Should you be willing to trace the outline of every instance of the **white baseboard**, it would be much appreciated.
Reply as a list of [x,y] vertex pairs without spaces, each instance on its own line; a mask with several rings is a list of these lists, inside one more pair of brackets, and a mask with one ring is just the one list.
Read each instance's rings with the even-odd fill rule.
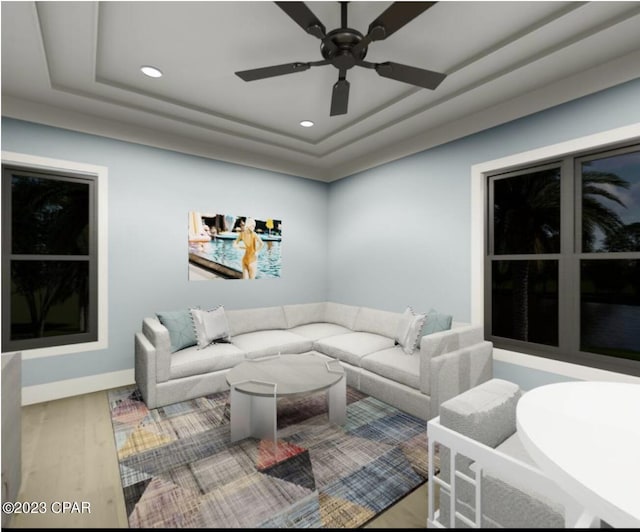
[[45,384],[28,386],[22,388],[22,404],[23,406],[104,390],[129,385],[135,383],[134,374],[134,368],[120,371],[54,382]]

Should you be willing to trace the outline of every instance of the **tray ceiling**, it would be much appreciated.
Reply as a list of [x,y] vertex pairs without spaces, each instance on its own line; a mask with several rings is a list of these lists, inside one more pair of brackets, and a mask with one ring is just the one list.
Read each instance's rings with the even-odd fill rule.
[[[329,117],[331,89],[339,74],[331,64],[294,74],[245,83],[234,72],[294,61],[308,62],[322,59],[319,40],[307,34],[273,2],[2,2],[2,115],[64,127],[325,181],[330,181],[638,77],[640,58],[640,2],[439,2],[384,41],[372,42],[366,60],[375,62],[392,61],[446,73],[447,77],[434,92],[378,76],[374,70],[354,68],[347,72],[351,86],[348,114]],[[391,2],[349,2],[349,25],[365,34],[369,25]],[[329,31],[340,26],[339,2],[310,2],[306,3]],[[165,73],[155,80],[140,74],[140,65],[154,65]],[[313,128],[301,128],[300,120],[313,120]]]

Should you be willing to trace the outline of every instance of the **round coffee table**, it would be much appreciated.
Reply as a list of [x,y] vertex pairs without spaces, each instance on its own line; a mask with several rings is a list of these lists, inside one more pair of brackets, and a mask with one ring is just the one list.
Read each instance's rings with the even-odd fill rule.
[[250,437],[271,439],[277,443],[277,398],[317,392],[327,389],[327,401],[329,420],[331,424],[343,424],[346,420],[346,381],[343,368],[338,360],[326,360],[314,352],[302,354],[289,354],[264,357],[243,362],[234,367],[227,373],[226,380],[230,387],[231,429],[231,442]]

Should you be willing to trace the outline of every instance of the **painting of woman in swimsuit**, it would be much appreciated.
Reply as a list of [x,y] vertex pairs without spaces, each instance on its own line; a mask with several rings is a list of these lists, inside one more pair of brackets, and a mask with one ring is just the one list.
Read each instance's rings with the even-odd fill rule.
[[189,280],[197,281],[215,279],[259,279],[279,278],[281,273],[282,219],[270,218],[258,219],[253,217],[224,214],[214,211],[203,212],[191,211],[189,215]]
[[247,218],[243,228],[238,234],[238,236],[234,243],[234,247],[239,248],[244,247],[244,255],[242,259],[242,267],[243,279],[255,279],[257,270],[257,256],[264,244],[261,238],[255,231],[256,223],[254,218]]

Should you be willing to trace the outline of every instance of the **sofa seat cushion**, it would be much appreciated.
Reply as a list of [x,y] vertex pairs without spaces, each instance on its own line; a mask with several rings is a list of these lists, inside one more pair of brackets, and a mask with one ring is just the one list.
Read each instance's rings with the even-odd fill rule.
[[352,332],[350,329],[333,323],[310,323],[289,329],[290,332],[301,335],[314,341],[333,336],[350,333]]
[[420,383],[420,358],[417,356],[407,356],[399,345],[391,348],[381,350],[365,356],[361,360],[361,367],[379,375],[416,389],[419,389]]
[[363,332],[352,332],[319,340],[314,342],[314,349],[333,357],[358,367],[361,367],[361,361],[362,357],[381,350],[393,347],[394,341],[390,338],[373,333]]
[[267,355],[301,353],[312,350],[313,341],[308,338],[285,330],[264,330],[239,335],[232,338],[232,343],[241,350],[245,352],[247,359],[252,359]]
[[199,349],[195,346],[181,350],[171,355],[169,378],[174,379],[209,373],[222,370],[230,369],[245,360],[245,353],[237,347],[229,343],[214,343],[203,349]]

